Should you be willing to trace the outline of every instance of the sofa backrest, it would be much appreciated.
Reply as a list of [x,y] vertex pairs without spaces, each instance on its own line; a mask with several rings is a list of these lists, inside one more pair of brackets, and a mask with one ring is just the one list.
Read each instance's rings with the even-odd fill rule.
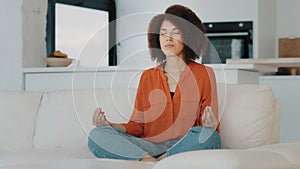
[[36,92],[14,91],[0,91],[0,134],[1,132],[0,141],[0,154],[4,153],[22,151],[32,150],[33,148],[32,142],[33,140],[36,117],[39,108],[40,102],[42,96],[42,92]]
[[275,99],[274,94],[271,88],[265,85],[250,85],[222,84],[218,84],[219,110],[219,117],[221,125],[221,129],[222,147],[232,149],[236,148],[240,149],[254,147],[279,142],[279,115],[280,111],[278,106],[279,102]]
[[37,119],[34,141],[33,144],[36,149],[61,148],[86,148],[88,135],[89,131],[93,128],[92,123],[92,116],[97,106],[98,107],[102,107],[105,112],[107,117],[110,121],[119,123],[128,121],[128,118],[132,112],[135,96],[136,89],[125,89],[119,88],[109,89],[102,88],[98,89],[67,90],[47,92],[44,93]]
[[[108,119],[113,122],[126,122],[131,115],[135,98],[136,89],[115,88],[113,89],[91,89],[70,91],[72,90],[46,92],[44,93],[37,119],[34,140],[34,147],[38,149],[53,148],[86,148],[88,133],[93,128],[92,123],[92,116],[96,107],[103,107]],[[219,115],[221,126],[222,148],[246,148],[278,142],[279,128],[279,117],[275,110],[275,99],[272,89],[267,86],[257,85],[238,85],[218,84],[219,111]]]

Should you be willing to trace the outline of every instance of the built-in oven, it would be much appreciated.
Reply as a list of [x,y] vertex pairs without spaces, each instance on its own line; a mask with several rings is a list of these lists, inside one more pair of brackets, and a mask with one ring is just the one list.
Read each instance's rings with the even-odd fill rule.
[[211,44],[216,51],[218,57],[214,57],[204,56],[202,59],[203,63],[226,63],[226,59],[230,59],[235,58],[233,59],[248,58],[253,58],[253,30],[252,21],[242,21],[240,22],[208,22],[204,24],[206,30],[206,34]]

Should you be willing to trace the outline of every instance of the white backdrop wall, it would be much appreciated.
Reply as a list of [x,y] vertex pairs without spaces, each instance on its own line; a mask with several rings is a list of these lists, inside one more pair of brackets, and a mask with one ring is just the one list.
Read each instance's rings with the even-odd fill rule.
[[22,9],[22,37],[24,45],[23,50],[23,67],[37,67],[46,66],[46,64],[44,60],[44,57],[46,57],[46,44],[45,40],[46,32],[46,25],[47,5],[48,1],[39,1],[37,4],[37,0],[23,0]]
[[276,7],[277,12],[276,16],[277,20],[277,24],[276,29],[277,27],[277,36],[278,38],[285,37],[292,37],[290,38],[296,37],[300,37],[300,22],[299,18],[300,14],[300,1],[298,0],[277,0]]
[[278,56],[278,38],[284,38],[288,37],[291,38],[300,37],[300,22],[299,18],[300,14],[300,1],[298,0],[277,0],[276,3],[276,28],[277,32],[276,39],[276,56]]
[[22,0],[10,0],[8,1],[1,1],[0,10],[0,40],[1,38],[0,45],[0,59],[1,57],[0,66],[0,89],[12,90],[17,89],[21,89],[22,85],[22,51],[23,47],[22,40],[22,17],[21,13],[22,9]]

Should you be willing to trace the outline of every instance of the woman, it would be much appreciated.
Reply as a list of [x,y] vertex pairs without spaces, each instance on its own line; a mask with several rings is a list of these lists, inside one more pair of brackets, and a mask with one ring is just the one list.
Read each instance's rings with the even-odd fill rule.
[[212,69],[201,64],[194,62],[204,51],[205,45],[205,39],[203,35],[204,29],[200,19],[190,9],[180,5],[175,5],[168,8],[165,13],[154,17],[149,24],[148,35],[148,41],[150,52],[152,59],[157,61],[158,66],[144,71],[140,79],[133,113],[128,123],[122,124],[111,123],[105,118],[105,114],[99,107],[95,112],[93,116],[93,123],[96,127],[91,131],[88,144],[90,149],[96,157],[103,158],[109,158],[130,160],[151,161],[157,161],[169,156],[182,152],[196,150],[220,148],[220,143],[217,102],[216,84],[214,74]]

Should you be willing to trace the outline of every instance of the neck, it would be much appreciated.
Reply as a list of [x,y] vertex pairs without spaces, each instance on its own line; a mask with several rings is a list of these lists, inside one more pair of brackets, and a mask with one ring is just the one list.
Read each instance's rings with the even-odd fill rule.
[[186,64],[181,58],[177,57],[167,57],[165,66],[164,68],[165,72],[172,73],[180,73],[185,69],[187,65]]

